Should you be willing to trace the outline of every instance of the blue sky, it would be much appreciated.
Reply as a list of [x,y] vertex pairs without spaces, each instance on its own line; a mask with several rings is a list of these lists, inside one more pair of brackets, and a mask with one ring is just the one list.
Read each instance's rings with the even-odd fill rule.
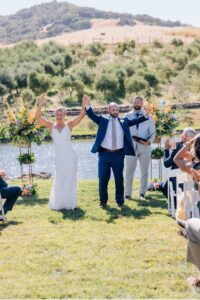
[[[126,12],[136,14],[148,14],[152,16],[167,20],[168,19],[174,21],[179,20],[184,23],[185,23],[200,27],[200,0],[70,0],[69,2],[83,6],[95,7],[99,9],[120,12]],[[5,15],[14,13],[19,10],[25,8],[29,7],[35,4],[50,2],[49,0],[7,0],[3,1],[1,0],[0,15]],[[64,0],[60,1],[58,2],[63,2]]]

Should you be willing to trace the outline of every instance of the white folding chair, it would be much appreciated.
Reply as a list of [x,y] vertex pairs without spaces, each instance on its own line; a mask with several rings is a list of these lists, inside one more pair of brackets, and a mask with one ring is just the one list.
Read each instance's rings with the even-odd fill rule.
[[173,216],[171,217],[175,217],[175,215],[176,212],[174,200],[176,196],[176,200],[178,197],[177,193],[178,191],[177,187],[176,186],[176,191],[174,190],[173,185],[170,179],[173,178],[175,178],[177,183],[177,177],[182,173],[180,169],[172,169],[174,170],[169,169],[168,172],[168,204],[168,212]]
[[200,196],[198,191],[193,188],[192,191],[192,217],[199,218],[200,218],[200,209],[199,211],[200,203]]
[[0,213],[0,217],[1,217],[3,222],[7,221],[6,220],[5,214],[3,206],[3,199],[1,197],[1,192],[0,194],[0,208],[1,212]]

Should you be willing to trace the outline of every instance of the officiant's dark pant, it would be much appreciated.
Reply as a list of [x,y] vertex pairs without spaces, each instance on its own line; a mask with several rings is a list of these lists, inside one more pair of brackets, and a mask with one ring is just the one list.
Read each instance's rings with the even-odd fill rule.
[[4,187],[0,189],[1,197],[6,200],[3,207],[4,209],[5,214],[9,211],[11,211],[17,199],[21,194],[21,188],[17,186],[14,186],[10,187]]
[[118,152],[113,153],[109,153],[103,150],[99,152],[99,161],[98,165],[99,179],[99,187],[100,201],[105,204],[107,203],[108,199],[108,193],[107,189],[111,174],[111,168],[112,170],[114,175],[115,185],[115,197],[117,204],[121,206],[124,202],[124,180],[123,176],[124,162],[124,152],[125,151],[121,150]]

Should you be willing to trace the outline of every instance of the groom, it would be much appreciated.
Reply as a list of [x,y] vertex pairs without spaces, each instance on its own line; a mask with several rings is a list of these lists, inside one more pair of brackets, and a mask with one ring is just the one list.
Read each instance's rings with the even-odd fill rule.
[[[129,129],[129,127],[140,123],[145,121],[149,118],[144,115],[136,119],[130,120],[128,118],[120,119],[119,116],[119,108],[117,104],[113,102],[109,104],[108,109],[109,117],[99,116],[94,113],[90,105],[90,99],[88,96],[84,96],[84,103],[86,108],[86,112],[89,118],[99,126],[98,129],[95,142],[92,149],[93,153],[99,152],[99,160],[98,167],[99,183],[100,207],[105,208],[108,200],[108,195],[107,188],[111,173],[111,168],[113,171],[115,182],[116,191],[115,195],[118,206],[121,207],[124,203],[124,180],[123,176],[124,160],[124,155],[135,155],[135,153]],[[149,111],[145,112],[149,114]]]

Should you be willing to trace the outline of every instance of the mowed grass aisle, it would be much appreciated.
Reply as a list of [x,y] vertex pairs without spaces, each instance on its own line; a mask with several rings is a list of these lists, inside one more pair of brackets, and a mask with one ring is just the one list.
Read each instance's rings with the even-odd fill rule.
[[47,206],[51,181],[38,181],[39,193],[38,198],[20,199],[13,212],[8,215],[8,224],[0,226],[0,298],[199,298],[199,295],[191,291],[185,282],[188,276],[196,274],[196,268],[185,262],[186,243],[185,239],[177,235],[177,229],[176,222],[168,216],[166,200],[158,193],[149,193],[151,200],[138,200],[136,192],[134,200],[126,201],[125,208],[119,210],[114,201],[114,182],[110,183],[110,200],[108,210],[98,209],[98,181],[79,181],[78,208],[73,212],[54,212],[49,210]]

